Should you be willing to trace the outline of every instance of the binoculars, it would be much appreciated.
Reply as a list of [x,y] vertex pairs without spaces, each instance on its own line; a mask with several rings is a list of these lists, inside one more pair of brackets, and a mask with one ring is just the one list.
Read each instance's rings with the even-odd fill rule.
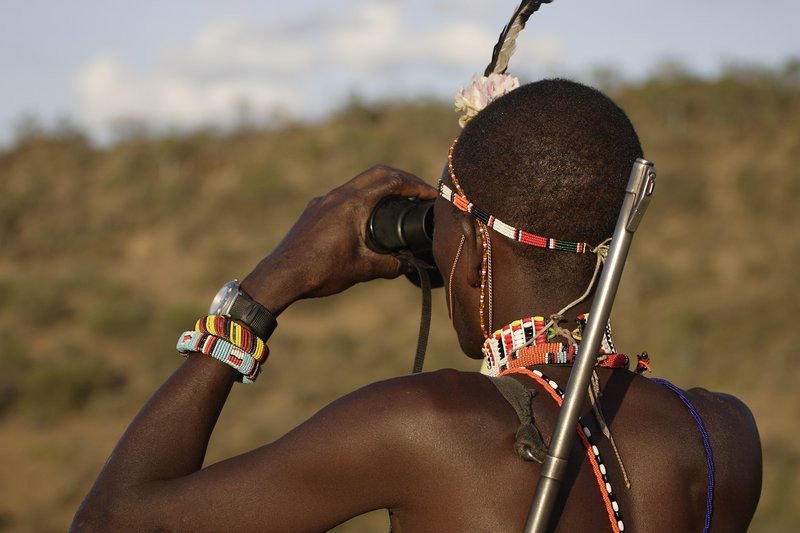
[[[390,253],[401,256],[411,254],[418,268],[423,268],[429,275],[432,287],[443,287],[443,280],[434,262],[432,251],[432,242],[434,225],[433,200],[422,201],[418,199],[394,195],[390,195],[383,198],[376,204],[367,223],[366,234],[367,245],[373,250],[380,253]],[[405,275],[416,285],[420,284],[418,272],[411,272]]]

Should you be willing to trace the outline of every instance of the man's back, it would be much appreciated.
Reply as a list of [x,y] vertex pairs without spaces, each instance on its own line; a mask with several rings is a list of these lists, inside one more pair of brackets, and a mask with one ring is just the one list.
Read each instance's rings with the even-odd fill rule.
[[[538,477],[539,464],[521,460],[514,450],[514,437],[519,421],[514,411],[484,375],[444,371],[379,385],[395,389],[408,400],[398,407],[397,422],[408,438],[402,460],[410,463],[397,483],[405,484],[413,500],[400,503],[393,508],[393,531],[520,531],[525,522]],[[601,407],[616,443],[630,483],[629,489],[608,438],[595,438],[627,531],[701,531],[705,520],[709,476],[702,435],[691,414],[676,394],[665,386],[623,370],[597,370],[603,387]],[[714,457],[714,517],[712,530],[727,531],[745,530],[754,512],[760,490],[760,448],[755,424],[747,408],[735,399],[695,389],[686,393],[705,423]],[[576,434],[569,472],[563,484],[562,496],[553,517],[563,531],[609,531],[610,523],[597,480]],[[536,426],[548,444],[558,416],[558,408],[548,392],[528,377],[517,377],[526,387],[536,390],[532,403]],[[562,367],[537,367],[558,384],[566,385],[569,369]],[[602,435],[587,404],[582,420],[595,436]]]

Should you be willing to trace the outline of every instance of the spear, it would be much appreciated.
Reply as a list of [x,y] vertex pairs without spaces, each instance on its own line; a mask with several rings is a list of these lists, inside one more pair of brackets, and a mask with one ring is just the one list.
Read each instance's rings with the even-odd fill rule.
[[565,473],[581,409],[584,404],[605,326],[608,320],[633,236],[649,203],[654,189],[656,174],[653,163],[640,158],[635,161],[626,188],[626,192],[593,303],[591,307],[587,326],[580,349],[580,354],[572,371],[566,389],[562,407],[548,453],[543,462],[535,496],[525,528],[525,533],[543,533],[546,529]]

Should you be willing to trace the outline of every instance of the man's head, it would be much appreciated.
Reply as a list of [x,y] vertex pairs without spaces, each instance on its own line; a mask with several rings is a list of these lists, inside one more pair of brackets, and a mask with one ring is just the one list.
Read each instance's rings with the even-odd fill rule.
[[[599,91],[570,81],[555,79],[525,85],[494,101],[467,124],[458,140],[453,155],[453,170],[467,198],[482,210],[515,227],[534,234],[565,241],[582,242],[597,245],[612,235],[632,165],[643,153],[635,130],[623,111]],[[500,246],[509,248],[525,278],[519,290],[541,290],[546,285],[555,300],[551,308],[529,310],[538,313],[552,313],[581,293],[591,277],[595,261],[594,254],[579,255],[568,252],[537,248],[514,242],[493,232],[493,243],[508,241]],[[439,264],[447,279],[449,266]],[[444,181],[452,188],[452,182],[445,171]],[[449,206],[450,215],[457,211]]]
[[623,111],[599,91],[570,81],[557,79],[542,81],[523,86],[492,103],[472,120],[462,132],[454,154],[455,171],[469,199],[482,208],[514,226],[542,235],[572,241],[583,241],[596,244],[611,236],[632,165],[643,154],[635,130]]

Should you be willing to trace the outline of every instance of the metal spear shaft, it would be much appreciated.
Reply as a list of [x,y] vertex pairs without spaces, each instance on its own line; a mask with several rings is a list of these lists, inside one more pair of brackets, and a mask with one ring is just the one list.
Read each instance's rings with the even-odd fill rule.
[[564,476],[580,413],[585,401],[591,377],[604,332],[612,307],[633,235],[648,205],[654,189],[656,173],[652,163],[640,158],[635,162],[626,188],[626,192],[607,256],[590,311],[587,327],[581,344],[578,358],[568,381],[561,410],[548,453],[543,462],[535,496],[525,528],[525,533],[545,533]]

